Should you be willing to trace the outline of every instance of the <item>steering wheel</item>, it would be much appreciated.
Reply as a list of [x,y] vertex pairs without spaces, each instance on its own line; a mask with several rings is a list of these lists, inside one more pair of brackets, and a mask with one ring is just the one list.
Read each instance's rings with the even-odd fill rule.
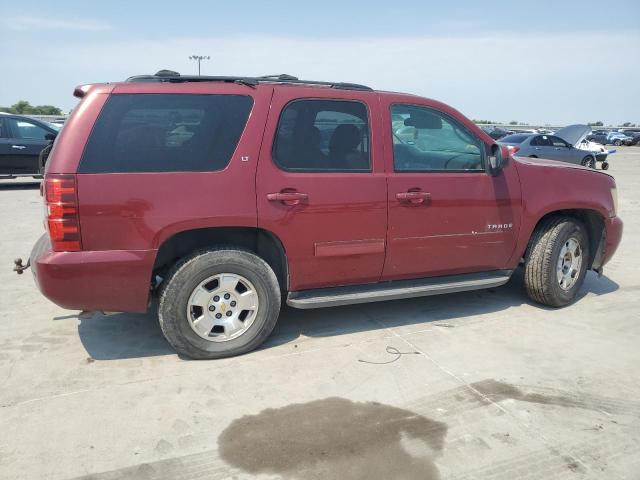
[[456,155],[455,155],[450,158],[446,161],[444,165],[444,169],[448,169],[448,166],[451,161],[456,159],[462,156],[463,154],[461,153]]

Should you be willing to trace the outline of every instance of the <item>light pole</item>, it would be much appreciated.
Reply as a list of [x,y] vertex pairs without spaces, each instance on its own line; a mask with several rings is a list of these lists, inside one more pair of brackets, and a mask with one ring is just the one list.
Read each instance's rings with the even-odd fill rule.
[[202,60],[209,60],[211,56],[192,55],[188,57],[190,58],[188,59],[195,60],[198,62],[198,76],[200,76],[201,69],[200,66]]

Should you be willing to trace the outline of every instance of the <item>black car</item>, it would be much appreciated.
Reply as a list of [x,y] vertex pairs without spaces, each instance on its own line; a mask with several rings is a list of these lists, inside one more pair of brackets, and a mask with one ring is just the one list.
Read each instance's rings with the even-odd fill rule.
[[29,176],[36,177],[40,176],[39,154],[46,147],[57,134],[58,130],[46,122],[19,115],[0,113],[0,178],[12,178],[20,176]]

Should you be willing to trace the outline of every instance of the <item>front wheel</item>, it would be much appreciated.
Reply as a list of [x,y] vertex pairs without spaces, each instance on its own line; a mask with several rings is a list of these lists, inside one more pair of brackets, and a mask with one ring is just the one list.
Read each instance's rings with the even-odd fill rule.
[[265,341],[275,326],[279,314],[281,297],[278,281],[273,271],[264,260],[250,252],[231,249],[213,249],[198,252],[176,264],[167,276],[160,294],[159,309],[159,322],[165,337],[178,353],[194,359],[211,359],[238,355],[253,350]]
[[609,169],[609,165],[608,162],[606,162],[602,163],[602,167],[601,165],[602,170],[607,170]]
[[590,168],[595,169],[596,167],[596,162],[593,156],[587,156],[582,160],[581,165]]
[[614,146],[621,146],[622,142],[619,140],[615,140],[613,143]]
[[537,227],[532,239],[528,257],[525,264],[525,284],[529,297],[538,303],[553,307],[562,307],[571,303],[575,298],[585,279],[589,257],[589,244],[587,235],[583,226],[579,221],[569,217],[553,217],[544,221]]

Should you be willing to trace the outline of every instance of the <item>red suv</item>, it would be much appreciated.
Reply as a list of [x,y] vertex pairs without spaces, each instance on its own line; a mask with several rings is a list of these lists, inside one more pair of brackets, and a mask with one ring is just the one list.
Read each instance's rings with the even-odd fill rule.
[[573,301],[589,268],[600,273],[619,245],[623,224],[616,215],[616,186],[612,176],[579,166],[543,160],[514,158],[459,112],[442,103],[413,95],[378,91],[356,84],[303,81],[290,76],[257,77],[188,77],[164,71],[155,75],[134,77],[123,83],[85,85],[74,92],[82,99],[55,142],[47,164],[44,185],[48,233],[39,240],[30,257],[38,287],[52,302],[69,309],[145,312],[157,296],[161,330],[177,351],[192,358],[215,358],[243,353],[258,347],[275,327],[282,301],[295,308],[313,308],[487,288],[505,284],[519,264],[524,261],[526,291],[534,301],[558,308]]

